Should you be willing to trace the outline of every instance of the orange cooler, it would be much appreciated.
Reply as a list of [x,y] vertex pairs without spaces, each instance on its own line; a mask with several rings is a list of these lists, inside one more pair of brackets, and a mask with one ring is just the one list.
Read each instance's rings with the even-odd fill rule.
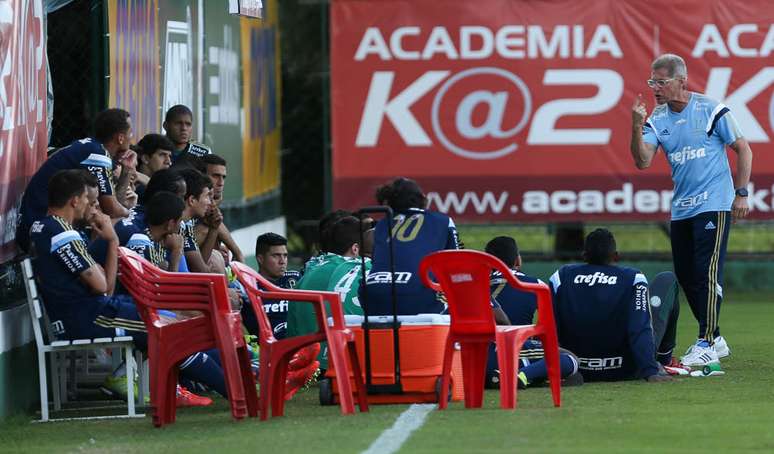
[[[449,316],[437,314],[421,314],[410,316],[399,316],[400,380],[402,387],[402,393],[369,393],[368,398],[369,403],[425,403],[438,402],[445,344],[449,328]],[[393,328],[392,327],[393,316],[370,316],[369,320],[373,326],[369,329],[371,360],[372,385],[395,385]],[[356,343],[361,370],[366,381],[365,352],[365,338],[362,326],[365,317],[354,315],[345,315],[346,325],[356,334]],[[451,378],[452,400],[459,400],[463,399],[462,372],[459,351],[455,351],[453,361]],[[334,369],[327,371],[331,381],[327,383],[321,381],[320,392],[321,404],[333,404],[338,402],[337,376]],[[380,324],[375,329],[373,324]]]

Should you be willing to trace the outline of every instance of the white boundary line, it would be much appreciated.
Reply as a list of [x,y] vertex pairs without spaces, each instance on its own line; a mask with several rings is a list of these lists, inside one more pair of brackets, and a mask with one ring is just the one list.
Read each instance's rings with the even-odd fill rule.
[[437,406],[436,404],[413,404],[398,417],[392,427],[383,431],[377,439],[364,451],[360,454],[391,454],[397,452],[414,431],[420,428],[424,423],[429,413],[434,410]]

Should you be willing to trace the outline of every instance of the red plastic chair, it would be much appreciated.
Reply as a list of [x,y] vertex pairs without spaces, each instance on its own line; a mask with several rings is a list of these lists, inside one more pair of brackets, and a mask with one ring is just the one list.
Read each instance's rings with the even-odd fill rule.
[[[516,374],[521,346],[530,337],[537,337],[542,341],[554,405],[558,407],[561,403],[560,373],[558,343],[549,287],[542,283],[525,283],[518,280],[501,260],[483,252],[464,250],[435,252],[425,257],[420,263],[419,272],[424,284],[431,289],[445,293],[451,318],[451,324],[445,351],[441,389],[441,395],[448,394],[453,349],[456,342],[460,342],[466,408],[477,408],[482,406],[484,385],[489,343],[495,340],[497,349],[500,374],[501,407],[513,409],[516,405]],[[512,326],[496,326],[490,304],[490,274],[493,269],[499,271],[512,287],[536,293],[538,305],[538,323],[534,325]],[[438,407],[444,409],[449,403],[443,398]],[[438,282],[433,282],[429,275],[431,271]]]
[[[258,413],[258,398],[249,355],[242,332],[242,322],[240,314],[231,310],[228,298],[226,281],[223,275],[199,273],[172,273],[163,271],[133,252],[125,248],[119,248],[119,279],[133,298],[148,332],[148,352],[151,377],[150,384],[153,423],[157,428],[174,422],[176,417],[176,388],[180,363],[192,354],[217,347],[220,354],[233,418],[238,420],[248,415],[254,418]],[[198,311],[201,315],[170,323],[160,319],[157,310],[182,311]]]
[[[231,268],[245,288],[259,324],[260,360],[259,374],[260,390],[260,411],[262,421],[268,418],[268,403],[271,398],[272,415],[276,417],[284,415],[284,385],[287,375],[288,363],[295,353],[307,346],[322,341],[327,341],[329,358],[331,366],[339,377],[350,377],[349,367],[352,366],[360,411],[368,411],[367,398],[356,350],[354,333],[345,326],[342,307],[339,295],[333,292],[290,290],[277,287],[251,268],[239,262],[231,262]],[[314,305],[319,331],[310,334],[277,340],[273,335],[273,331],[261,303],[262,298],[269,299],[286,299],[295,302],[307,302]],[[350,380],[339,380],[341,414],[354,414],[354,404]],[[326,307],[327,302],[334,324],[330,327],[327,322]]]

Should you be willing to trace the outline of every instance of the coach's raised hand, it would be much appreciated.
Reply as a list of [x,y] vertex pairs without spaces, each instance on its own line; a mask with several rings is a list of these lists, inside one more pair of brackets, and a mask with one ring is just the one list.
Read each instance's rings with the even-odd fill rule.
[[642,94],[638,94],[636,99],[632,108],[632,120],[633,128],[641,128],[644,124],[647,113],[646,106],[642,98]]
[[646,107],[641,94],[638,95],[632,108],[632,133],[631,137],[630,150],[636,166],[639,169],[644,169],[649,167],[656,152],[657,148],[653,145],[644,142],[643,137],[643,128],[647,114]]

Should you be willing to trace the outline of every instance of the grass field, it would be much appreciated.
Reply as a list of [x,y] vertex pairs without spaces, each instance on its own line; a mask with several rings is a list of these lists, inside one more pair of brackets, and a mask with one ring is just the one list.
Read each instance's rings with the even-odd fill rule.
[[[724,305],[721,323],[734,353],[722,363],[727,374],[721,377],[679,379],[672,383],[650,384],[641,381],[585,385],[564,390],[562,408],[552,408],[547,388],[530,389],[518,392],[519,406],[515,411],[499,410],[498,391],[487,391],[484,410],[467,410],[459,403],[451,404],[449,411],[432,411],[424,425],[407,440],[401,452],[691,452],[774,452],[774,370],[771,302],[774,295],[731,294]],[[370,412],[347,417],[340,416],[338,407],[320,407],[317,402],[317,389],[313,387],[288,402],[286,416],[262,423],[257,420],[232,422],[226,403],[220,398],[214,407],[179,410],[177,423],[163,429],[154,429],[149,419],[69,422],[30,424],[30,417],[16,417],[0,422],[0,452],[233,452],[312,453],[323,452],[352,453],[364,451],[406,409],[406,405],[372,406]],[[679,349],[685,348],[695,335],[695,323],[683,302]]]

